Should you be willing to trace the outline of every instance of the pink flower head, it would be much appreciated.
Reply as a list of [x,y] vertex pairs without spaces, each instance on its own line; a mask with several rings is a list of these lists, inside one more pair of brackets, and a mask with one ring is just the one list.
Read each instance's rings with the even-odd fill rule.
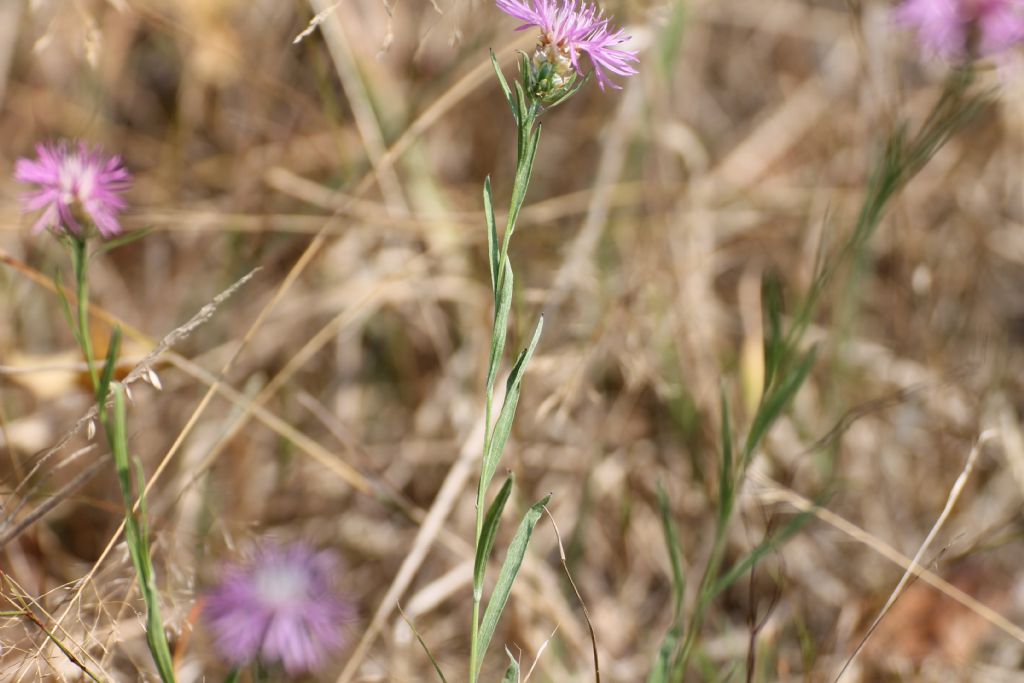
[[354,612],[350,604],[333,591],[331,578],[337,568],[333,555],[327,552],[315,552],[307,544],[298,543],[283,547],[269,543],[258,548],[246,563],[231,566],[225,571],[222,581],[209,595],[204,609],[206,620],[214,636],[214,644],[221,654],[236,667],[258,661],[268,664],[281,664],[289,676],[322,668],[329,654],[344,645],[342,629],[353,618]]
[[83,220],[93,224],[104,238],[119,234],[122,230],[116,215],[126,206],[121,194],[131,186],[132,176],[123,166],[119,156],[107,156],[97,149],[90,149],[83,141],[71,149],[66,143],[41,144],[36,147],[38,158],[34,160],[25,158],[18,159],[15,168],[15,180],[35,187],[22,200],[24,212],[43,211],[33,228],[33,233],[45,228],[77,235],[84,235]]
[[982,56],[993,56],[1024,42],[1024,0],[905,0],[895,11],[895,20],[917,31],[919,41],[924,50],[948,59],[960,59],[972,53]]
[[626,76],[638,73],[631,63],[638,61],[635,51],[624,50],[616,47],[630,39],[623,30],[610,28],[608,20],[595,5],[579,0],[495,0],[498,8],[515,18],[525,22],[518,30],[536,27],[540,29],[541,35],[537,50],[539,56],[546,60],[571,66],[578,74],[583,75],[583,69],[580,63],[580,53],[585,53],[592,65],[600,87],[620,88],[609,80],[608,73]]

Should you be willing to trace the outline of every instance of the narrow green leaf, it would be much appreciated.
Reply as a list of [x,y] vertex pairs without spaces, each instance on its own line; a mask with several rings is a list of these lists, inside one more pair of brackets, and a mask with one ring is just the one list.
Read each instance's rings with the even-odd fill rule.
[[152,233],[155,228],[150,227],[125,233],[118,237],[101,242],[100,246],[92,252],[91,256],[94,257],[114,250],[136,241]]
[[782,330],[781,316],[783,305],[781,286],[777,278],[767,275],[762,282],[762,297],[767,320],[767,326],[764,343],[765,376],[763,382],[763,391],[767,391],[772,385],[778,370],[783,364],[785,347],[785,336]]
[[664,535],[667,549],[668,549],[672,574],[673,602],[673,621],[678,622],[682,615],[682,608],[685,591],[685,578],[682,570],[681,547],[677,528],[672,518],[669,501],[665,491],[659,482],[657,491]]
[[555,101],[545,105],[544,107],[544,111],[548,111],[560,105],[577,93],[589,80],[592,72],[588,72],[583,78],[579,79],[575,85]]
[[474,571],[474,599],[478,600],[482,593],[487,563],[491,553],[503,511],[511,492],[515,477],[509,476],[486,513],[480,541],[477,548]]
[[[108,421],[107,430],[125,505],[125,534],[130,556],[137,575],[142,596],[147,608],[147,622],[146,635],[150,653],[163,683],[175,683],[173,662],[160,611],[159,596],[149,550],[148,541],[142,534],[134,508],[133,491],[127,444],[125,392],[123,385],[107,381],[112,390],[114,410]],[[144,501],[140,501],[140,511],[145,509]],[[139,478],[144,482],[144,478],[140,470]],[[112,340],[113,347],[117,335]]]
[[546,504],[551,499],[549,495],[533,505],[526,513],[509,547],[495,587],[490,597],[481,622],[479,640],[479,649],[480,655],[475,674],[479,678],[479,671],[501,615],[506,605],[514,582],[522,565],[529,541]]
[[493,207],[490,178],[488,175],[485,179],[483,194],[485,219],[487,231],[487,239],[489,259],[489,265],[492,288],[496,304],[498,300],[497,291],[497,279],[499,268],[500,253]]
[[517,97],[517,103],[516,107],[517,111],[515,115],[517,124],[517,159],[522,159],[524,156],[524,147],[526,140],[524,136],[524,131],[528,131],[528,121],[530,108],[529,101],[520,81],[516,80],[515,86]]
[[121,342],[121,332],[119,326],[115,326],[110,339],[105,363],[100,376],[99,384],[96,389],[96,399],[98,404],[102,405],[106,403],[109,390],[115,370]]
[[412,621],[408,617],[399,606],[399,611],[403,619],[412,631],[414,635],[424,651],[438,676],[443,683],[449,683],[435,657],[433,655],[429,647]]
[[61,282],[60,270],[58,268],[53,275],[54,290],[57,294],[67,322],[77,343],[81,346],[80,333],[79,335],[78,326],[74,320],[73,314],[63,286]]
[[490,438],[482,463],[480,491],[486,491],[494,475],[510,433],[521,389],[522,380],[527,366],[539,341],[543,326],[543,316],[539,320],[529,346],[521,353],[510,373],[506,386],[506,395]]
[[532,174],[532,170],[541,131],[541,126],[539,125],[529,132],[521,163],[518,164],[506,227],[506,241],[514,231],[515,224],[523,204]]
[[678,645],[680,636],[680,631],[677,626],[673,626],[668,632],[664,638],[656,656],[655,662],[647,679],[646,683],[670,683],[671,679],[671,662],[673,654]]
[[731,516],[734,502],[735,485],[734,458],[729,403],[723,386],[720,397],[721,411],[722,466],[720,472],[719,528],[723,528]]
[[502,680],[502,683],[518,683],[520,675],[520,667],[519,662],[515,659],[510,651],[506,647],[506,653],[510,661],[509,667],[508,667]]
[[769,538],[763,539],[760,544],[716,580],[703,599],[709,602],[731,586],[735,581],[741,577],[766,555],[774,551],[783,545],[803,527],[812,517],[814,513],[807,511],[798,514],[780,531]]
[[816,348],[812,348],[786,376],[764,399],[758,409],[745,442],[741,467],[746,467],[757,445],[802,385],[813,366],[816,356]]
[[504,269],[499,274],[501,292],[496,303],[494,323],[492,329],[492,337],[488,371],[486,383],[486,395],[491,398],[505,348],[508,324],[513,295],[514,277],[510,261],[506,256]]
[[519,120],[519,114],[515,102],[513,98],[513,94],[501,69],[498,63],[494,52],[490,49],[490,56],[492,65],[497,76],[503,93],[509,105],[517,124]]
[[228,674],[223,683],[238,683],[240,676],[240,669],[235,668]]

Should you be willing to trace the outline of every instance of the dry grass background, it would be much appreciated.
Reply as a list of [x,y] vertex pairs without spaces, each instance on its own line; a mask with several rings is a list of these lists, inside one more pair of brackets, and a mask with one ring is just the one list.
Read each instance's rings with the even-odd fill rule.
[[[83,136],[123,155],[138,177],[127,222],[155,233],[96,262],[94,301],[139,332],[130,351],[135,359],[254,267],[261,270],[156,368],[163,390],[138,382],[130,417],[133,447],[151,476],[156,558],[182,681],[221,680],[194,606],[222,562],[263,534],[336,548],[345,560],[344,584],[361,611],[348,648],[323,681],[429,681],[434,675],[394,606],[399,600],[457,681],[468,656],[473,495],[490,317],[480,186],[491,172],[497,197],[508,197],[514,160],[513,125],[485,58],[489,46],[505,55],[531,41],[488,2],[352,0],[338,4],[319,31],[292,43],[325,1],[248,0],[1,1],[0,21],[0,177],[40,139]],[[615,94],[592,88],[546,117],[540,155],[512,256],[520,285],[511,344],[518,347],[539,310],[546,314],[545,334],[529,373],[505,464],[517,473],[522,506],[546,493],[596,629],[604,682],[642,682],[670,619],[670,582],[656,496],[659,482],[669,492],[691,582],[696,586],[714,528],[720,385],[731,396],[741,429],[757,398],[761,379],[760,277],[776,273],[793,301],[807,288],[818,251],[839,243],[856,214],[870,164],[897,120],[920,118],[939,92],[943,69],[918,61],[908,37],[891,27],[886,2],[687,0],[681,32],[672,21],[677,6],[642,2],[609,5],[642,46],[641,74]],[[1020,511],[1024,486],[1022,407],[1024,76],[989,73],[1000,99],[948,145],[900,196],[859,267],[835,281],[812,335],[823,347],[813,375],[758,455],[728,547],[737,558],[808,500],[828,493],[817,519],[715,603],[699,645],[695,680],[742,680],[749,651],[757,653],[750,681],[831,681],[857,645],[936,521],[979,433],[993,430],[948,520],[920,559],[933,574],[910,583],[844,680],[1024,680],[1024,603]],[[10,180],[1,182],[0,412],[4,533],[25,527],[0,553],[7,600],[23,595],[46,628],[110,681],[150,680],[137,594],[124,544],[109,546],[121,520],[114,474],[82,431],[32,473],[33,468],[89,408],[84,376],[48,280],[65,257],[47,236],[29,236]],[[560,571],[554,530],[541,525],[500,635],[529,664],[557,627],[531,680],[593,681],[586,622]],[[78,680],[78,671],[31,620],[0,620],[0,680]]]

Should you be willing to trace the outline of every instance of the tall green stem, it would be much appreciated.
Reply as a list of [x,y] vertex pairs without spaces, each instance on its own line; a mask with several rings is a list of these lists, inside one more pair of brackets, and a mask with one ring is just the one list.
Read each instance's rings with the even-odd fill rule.
[[[534,126],[539,110],[535,102],[527,102],[520,100],[520,113],[517,117],[517,162],[512,195],[493,282],[495,306],[495,315],[492,326],[492,349],[503,348],[503,344],[497,344],[500,334],[502,339],[508,333],[505,324],[499,322],[498,310],[500,293],[503,289],[507,274],[506,263],[509,246],[517,218],[528,188],[535,153]],[[482,599],[482,586],[474,585],[473,597],[469,682],[477,683],[482,654],[480,650],[480,611]],[[493,427],[494,377],[490,376],[486,387],[485,406],[485,422],[483,452],[485,457],[492,447]],[[483,532],[487,481],[481,476],[478,485],[476,501],[475,550],[479,549]]]
[[[95,365],[91,336],[88,319],[88,300],[89,296],[87,272],[88,262],[87,242],[84,237],[71,235],[70,239],[72,251],[72,261],[76,285],[76,321],[78,341],[85,357],[94,394],[99,390],[99,375]],[[101,418],[105,407],[100,405]],[[97,400],[102,404],[102,397],[97,396]]]

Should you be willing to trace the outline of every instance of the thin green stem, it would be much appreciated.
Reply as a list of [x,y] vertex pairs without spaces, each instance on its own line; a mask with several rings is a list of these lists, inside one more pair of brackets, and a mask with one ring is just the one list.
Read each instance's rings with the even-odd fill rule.
[[[94,393],[99,390],[99,374],[95,365],[88,316],[88,302],[89,294],[87,272],[88,262],[87,243],[85,239],[77,236],[71,236],[72,260],[76,286],[77,335],[89,372]],[[104,397],[97,396],[97,400],[100,405],[100,411],[103,412]]]
[[[532,145],[530,141],[539,110],[536,102],[520,102],[521,116],[517,117],[517,162],[512,195],[494,280],[494,290],[495,306],[499,305],[499,293],[503,290],[508,251],[516,220],[526,194],[533,163]],[[474,585],[472,614],[469,683],[477,683],[479,670],[483,654],[480,650],[480,615],[483,587]],[[483,452],[485,459],[490,450],[493,436],[492,431],[494,388],[493,379],[486,388],[485,405],[485,422]],[[483,475],[478,482],[476,501],[475,551],[479,549],[483,531],[486,496]],[[492,329],[492,340],[507,333],[507,329],[498,329],[497,307]]]

